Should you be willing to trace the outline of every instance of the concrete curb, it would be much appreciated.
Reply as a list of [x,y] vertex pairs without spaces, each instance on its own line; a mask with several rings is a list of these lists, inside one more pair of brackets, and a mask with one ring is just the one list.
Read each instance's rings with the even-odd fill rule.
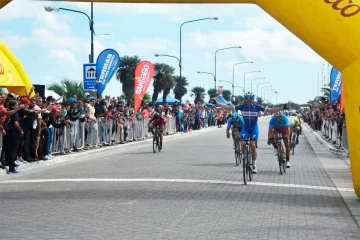
[[350,156],[348,155],[350,154],[345,151],[340,149],[335,148],[332,144],[331,144],[324,139],[319,133],[314,131],[313,131],[306,123],[301,125],[308,127],[307,128],[320,143],[329,151],[335,154],[340,155],[346,157]]
[[[152,141],[152,138],[148,139],[135,141],[124,144],[119,144],[108,146],[103,147],[95,149],[87,150],[80,152],[75,152],[65,155],[58,155],[53,159],[20,165],[17,169],[21,172],[53,165],[61,163],[66,162],[72,161],[88,157],[94,157],[98,155],[103,155],[110,151],[112,155],[114,152],[120,152],[129,150],[140,145],[143,145]],[[182,134],[177,133],[170,135],[164,136],[164,143],[170,140],[182,137],[189,137],[193,136],[197,134],[204,133],[217,129],[217,127],[211,127],[207,128]],[[7,176],[6,171],[0,171],[0,176]],[[17,174],[11,174],[8,176],[20,176]]]

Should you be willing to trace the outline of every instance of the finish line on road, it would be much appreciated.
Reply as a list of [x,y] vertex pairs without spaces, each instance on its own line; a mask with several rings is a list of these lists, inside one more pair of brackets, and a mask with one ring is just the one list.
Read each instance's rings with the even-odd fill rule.
[[[239,185],[245,185],[240,181],[233,181],[211,180],[207,180],[185,179],[155,179],[151,178],[129,179],[107,178],[76,178],[72,179],[43,179],[21,180],[6,180],[0,181],[0,184],[23,183],[21,184],[28,183],[44,183],[67,182],[159,182],[180,183],[203,183],[216,184]],[[302,188],[307,189],[312,189],[333,191],[350,192],[354,192],[354,189],[350,188],[340,188],[321,186],[302,185],[292,184],[279,184],[275,183],[253,182],[248,182],[249,185],[265,186],[274,187]]]

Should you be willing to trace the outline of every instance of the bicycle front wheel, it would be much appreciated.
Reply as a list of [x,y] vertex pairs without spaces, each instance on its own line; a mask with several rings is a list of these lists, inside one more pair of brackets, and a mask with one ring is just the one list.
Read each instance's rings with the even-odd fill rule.
[[157,143],[158,151],[160,152],[162,149],[162,141],[160,137],[159,135]]
[[248,152],[246,150],[244,153],[243,159],[242,163],[243,161],[243,179],[245,186],[247,183],[247,174],[248,168],[247,164],[248,160],[247,162],[248,158],[247,160],[248,156]]
[[294,151],[296,144],[296,133],[297,132],[293,133],[291,144],[292,151],[292,155],[294,155]]
[[282,149],[282,145],[280,145],[282,144],[278,145],[278,155],[277,153],[278,157],[278,162],[281,176],[283,173],[283,167],[282,169],[283,161],[283,156]]
[[238,141],[235,141],[235,162],[237,167],[241,162],[241,155],[239,143]]

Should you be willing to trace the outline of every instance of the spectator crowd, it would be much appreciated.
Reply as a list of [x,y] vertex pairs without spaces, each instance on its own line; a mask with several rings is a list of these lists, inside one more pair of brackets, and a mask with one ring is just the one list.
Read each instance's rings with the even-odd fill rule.
[[134,113],[134,106],[120,97],[116,98],[108,96],[102,99],[95,96],[95,91],[85,93],[83,100],[74,97],[63,100],[59,104],[59,99],[55,99],[51,96],[41,97],[37,92],[34,97],[30,99],[31,92],[26,96],[17,96],[13,94],[0,94],[0,137],[1,157],[0,167],[11,173],[18,173],[16,166],[52,159],[59,155],[69,154],[73,152],[83,151],[115,144],[123,144],[153,137],[148,131],[147,124],[155,111],[160,113],[167,121],[165,134],[184,133],[199,130],[203,128],[219,126],[225,123],[228,113],[214,107],[208,107],[201,103],[191,104],[188,100],[182,107],[177,101],[171,105],[165,101],[162,105],[153,105],[143,102],[138,111]]

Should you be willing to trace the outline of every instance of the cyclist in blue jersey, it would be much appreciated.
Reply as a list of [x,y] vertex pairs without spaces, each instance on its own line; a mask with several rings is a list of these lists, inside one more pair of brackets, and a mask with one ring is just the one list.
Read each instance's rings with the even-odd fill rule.
[[218,103],[215,97],[212,102],[217,105],[217,106],[227,110],[234,111],[241,110],[244,120],[244,125],[243,125],[240,137],[241,143],[241,149],[244,154],[246,144],[245,140],[250,139],[250,144],[252,151],[252,161],[253,159],[252,165],[253,173],[257,173],[256,160],[257,159],[256,142],[258,138],[259,133],[258,128],[258,116],[260,111],[266,113],[266,112],[271,114],[289,108],[285,103],[283,107],[273,108],[265,108],[262,106],[254,103],[255,95],[249,92],[247,92],[244,97],[245,99],[245,103],[237,106],[236,107]]
[[286,151],[286,154],[287,168],[290,168],[290,162],[289,164],[290,154],[290,145],[288,140],[290,139],[290,121],[288,117],[280,112],[276,112],[271,118],[269,122],[268,141],[268,145],[272,144],[276,150],[275,136],[276,137],[279,133],[282,135]]
[[[230,127],[232,130],[232,137],[235,142],[235,133],[239,132],[240,134],[243,124],[244,126],[244,121],[243,117],[239,114],[237,113],[239,112],[234,112],[230,118],[229,119],[227,125],[226,134],[229,139],[230,135],[229,133]],[[238,140],[237,138],[236,140]]]

